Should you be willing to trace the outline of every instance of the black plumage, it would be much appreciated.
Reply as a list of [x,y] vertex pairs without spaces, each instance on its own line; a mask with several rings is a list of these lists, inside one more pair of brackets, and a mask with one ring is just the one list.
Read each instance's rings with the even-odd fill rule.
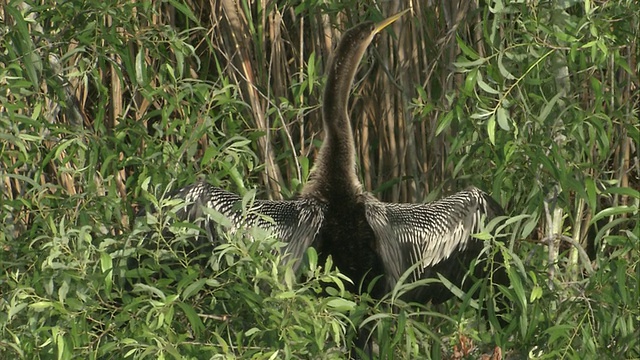
[[[307,248],[312,245],[318,250],[321,263],[330,255],[341,272],[351,278],[355,284],[350,290],[356,291],[359,283],[367,284],[376,277],[382,275],[372,292],[373,296],[380,297],[393,288],[406,270],[414,268],[409,280],[416,280],[435,276],[440,273],[458,285],[466,273],[466,266],[484,248],[482,243],[470,235],[480,230],[481,222],[502,212],[501,208],[492,198],[477,188],[471,188],[428,204],[382,203],[363,190],[356,173],[354,141],[347,110],[348,98],[357,67],[366,49],[376,34],[404,13],[400,13],[380,23],[365,22],[345,32],[329,64],[322,106],[325,137],[308,182],[297,199],[280,201],[256,200],[244,214],[238,205],[241,201],[240,196],[205,183],[197,183],[180,189],[173,197],[183,199],[188,205],[177,213],[177,218],[193,221],[201,219],[201,225],[212,240],[215,236],[215,225],[202,207],[213,209],[229,218],[235,229],[245,226],[258,226],[272,231],[287,244],[285,251],[290,258],[297,259],[293,265],[297,268]],[[443,285],[429,285],[415,290],[408,295],[408,300],[441,302],[452,296]]]

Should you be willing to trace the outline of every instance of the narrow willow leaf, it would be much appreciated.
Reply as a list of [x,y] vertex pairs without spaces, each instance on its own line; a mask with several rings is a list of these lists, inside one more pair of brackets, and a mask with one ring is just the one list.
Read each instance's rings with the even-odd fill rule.
[[501,129],[505,131],[510,131],[509,120],[509,116],[506,110],[502,106],[498,106],[496,114],[497,116],[497,122]]
[[586,178],[585,181],[585,186],[587,197],[587,199],[590,209],[596,209],[597,195],[596,186],[594,180],[591,178]]
[[587,48],[591,48],[595,45],[596,45],[597,40],[593,40],[584,44],[579,48],[583,49]]
[[440,135],[443,131],[449,127],[454,117],[454,113],[450,111],[445,114],[445,115],[439,122],[435,132],[436,136]]
[[42,311],[53,306],[53,303],[52,303],[48,301],[41,301],[31,304],[29,304],[29,308],[30,308],[38,312],[41,311]]
[[155,295],[159,298],[164,300],[165,296],[163,292],[159,289],[155,287],[148,285],[139,283],[135,283],[137,284],[134,284],[134,291],[139,292],[147,292]]
[[67,349],[63,331],[60,331],[60,328],[56,325],[52,330],[53,339],[57,346],[57,355],[58,360],[67,359],[72,359],[71,354],[69,354]]
[[354,302],[346,299],[340,298],[333,298],[328,301],[327,304],[328,307],[335,309],[339,311],[351,311],[355,310],[357,304]]
[[630,213],[637,213],[638,209],[636,206],[616,206],[618,207],[613,207],[605,209],[596,214],[590,222],[590,226],[599,220],[606,217],[613,216],[621,214]]
[[[599,230],[594,239],[594,244],[603,244],[604,241],[608,245],[615,246],[629,244],[629,240],[634,240],[629,237],[624,236],[621,238],[610,235],[606,235],[611,229],[621,225],[628,222],[628,219],[620,217],[608,222]],[[613,254],[608,257],[614,258]]]
[[145,71],[144,48],[141,48],[138,52],[135,59],[135,74],[136,82],[137,82],[139,86],[143,86],[147,84],[145,80],[146,76]]
[[256,190],[254,189],[250,189],[252,190],[247,191],[245,195],[243,196],[242,201],[242,209],[249,209],[251,204],[253,204],[255,200]]
[[[456,41],[460,49],[465,56],[473,61],[480,59],[479,55],[475,50],[468,46],[464,40],[457,34],[456,35]],[[487,60],[485,59],[481,59],[482,60]]]
[[317,269],[317,264],[318,256],[316,251],[314,247],[309,247],[306,252],[306,253],[308,260],[309,266],[309,270],[313,272]]
[[372,322],[376,322],[380,320],[390,319],[394,317],[394,315],[390,313],[378,313],[368,317],[360,324],[360,328],[364,328],[368,323]]
[[182,293],[182,299],[185,300],[189,299],[191,296],[199,292],[204,286],[206,282],[206,279],[198,279],[198,280],[192,283],[186,287]]
[[609,54],[610,53],[609,49],[603,40],[598,40],[596,43],[596,45],[601,52],[601,54],[603,57],[607,57]]
[[450,281],[445,277],[438,273],[438,277],[439,279],[443,284],[452,294],[458,298],[463,299],[465,295],[465,293],[458,287]]
[[9,321],[10,322],[12,318],[16,315],[22,310],[29,305],[26,303],[19,303],[14,305],[13,304],[10,306],[7,314],[7,318]]
[[488,122],[487,123],[487,131],[489,139],[492,145],[495,145],[495,133],[496,127],[495,120],[495,116],[493,113],[489,118]]
[[521,279],[516,269],[517,268],[510,268],[507,273],[512,287],[517,296],[518,301],[522,307],[522,308],[526,313],[527,305],[527,296],[526,298],[524,287],[521,281]]
[[295,298],[296,296],[296,292],[294,291],[284,291],[286,292],[281,292],[275,295],[275,298],[278,299],[288,299]]
[[604,190],[603,193],[625,195],[635,199],[640,199],[640,191],[627,187],[612,187]]
[[466,92],[469,94],[473,91],[477,83],[478,68],[471,70],[467,75],[465,79],[464,90]]
[[34,87],[39,87],[40,81],[38,74],[42,69],[42,63],[39,55],[35,52],[33,43],[27,22],[16,6],[5,6],[4,10],[8,12],[13,19],[14,23],[13,25],[20,36],[14,36],[13,41],[14,46],[18,49],[22,56],[22,60],[29,79]]
[[219,155],[219,149],[213,146],[211,146],[206,149],[201,161],[201,166],[208,166],[208,164],[210,164],[212,159]]
[[542,289],[539,285],[535,285],[532,290],[530,296],[530,303],[532,303],[541,298],[543,293]]
[[517,78],[509,72],[506,68],[503,63],[503,60],[504,52],[500,52],[498,56],[497,61],[498,68],[502,76],[507,79],[511,80],[515,80]]
[[100,259],[101,269],[103,273],[105,273],[110,270],[112,269],[112,260],[111,256],[107,253],[105,252],[101,252],[100,255]]
[[178,10],[184,15],[188,17],[193,23],[198,24],[200,23],[198,19],[193,13],[190,8],[183,3],[179,1],[173,0],[168,0],[169,3]]
[[471,119],[484,119],[488,118],[492,116],[495,116],[495,112],[489,111],[485,109],[481,108],[479,108],[477,112],[476,112],[471,115],[470,116]]
[[487,231],[483,231],[483,232],[472,234],[472,238],[473,237],[480,240],[490,240],[493,236]]
[[316,65],[315,52],[312,52],[310,55],[307,67],[307,72],[308,78],[307,78],[309,93],[310,95],[313,91],[313,89],[314,83],[316,79],[316,71],[317,73]]
[[481,74],[479,72],[478,76],[477,83],[480,88],[484,91],[490,94],[497,95],[501,93],[497,90],[488,85],[482,78]]
[[523,238],[527,238],[533,231],[536,227],[538,223],[538,221],[536,217],[532,216],[525,224],[522,229],[521,234],[520,236]]
[[[183,78],[184,74],[184,59],[185,57],[182,51],[179,50],[174,52],[174,54],[176,61],[176,66],[175,66],[178,72],[178,76],[179,78]],[[175,74],[174,77],[175,79]]]
[[560,97],[564,94],[560,92],[557,94],[548,101],[545,105],[540,113],[538,117],[538,120],[542,123],[545,121],[555,105]]
[[284,278],[285,282],[286,285],[288,290],[294,289],[296,277],[292,267],[288,266],[285,270],[285,274]]
[[34,107],[31,116],[32,119],[35,120],[39,119],[40,116],[42,111],[42,103],[36,103]]
[[[492,222],[501,223],[504,221],[504,225],[506,226],[523,220],[531,218],[531,214],[519,214],[521,215],[516,215],[508,218],[504,220],[500,218],[493,219]],[[501,229],[502,227],[498,228]]]
[[62,153],[70,146],[75,144],[76,143],[76,139],[68,139],[60,142],[58,146],[56,148],[54,157],[59,158],[60,158]]
[[453,65],[458,68],[462,69],[475,68],[485,63],[485,59],[477,59],[479,60],[469,61],[459,61],[453,62]]
[[558,325],[555,325],[543,331],[549,335],[549,339],[547,340],[547,344],[554,345],[556,340],[563,338],[569,338],[570,334],[575,330],[574,325],[569,325],[562,324]]
[[628,289],[631,284],[627,284],[628,277],[627,272],[628,264],[619,260],[616,264],[617,267],[616,272],[616,286],[618,289],[618,294],[621,299],[623,304],[630,304],[629,298]]

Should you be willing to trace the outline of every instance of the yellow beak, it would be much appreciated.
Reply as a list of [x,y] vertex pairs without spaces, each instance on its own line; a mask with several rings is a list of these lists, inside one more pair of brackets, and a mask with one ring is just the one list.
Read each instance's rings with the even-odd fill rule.
[[376,34],[383,30],[383,29],[397,20],[406,13],[410,11],[410,9],[407,9],[403,11],[389,17],[376,24],[374,29],[373,34]]

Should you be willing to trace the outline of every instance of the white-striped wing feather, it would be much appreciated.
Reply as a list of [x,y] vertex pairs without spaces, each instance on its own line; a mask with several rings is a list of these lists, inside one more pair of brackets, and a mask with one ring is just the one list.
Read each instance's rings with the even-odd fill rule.
[[[474,187],[434,202],[426,204],[404,204],[373,202],[367,202],[367,219],[376,236],[378,251],[384,263],[389,286],[393,286],[402,274],[417,263],[412,280],[417,280],[423,277],[429,269],[448,260],[455,254],[466,251],[471,243],[477,241],[471,235],[480,230],[480,222],[483,217],[491,218],[500,207],[486,194]],[[474,246],[473,251],[478,249]]]
[[205,223],[200,225],[206,230],[209,239],[215,239],[215,224],[201,208],[205,207],[217,211],[230,220],[233,226],[232,231],[244,227],[251,227],[256,226],[272,232],[281,240],[287,243],[285,251],[288,255],[287,259],[292,258],[296,259],[294,270],[298,267],[306,249],[311,245],[318,233],[324,217],[325,207],[320,203],[312,199],[284,200],[280,201],[262,200],[255,200],[247,211],[242,212],[241,206],[242,198],[238,195],[213,186],[209,184],[199,182],[181,189],[172,196],[176,198],[184,199],[187,204],[184,209],[176,213],[179,219],[193,221],[203,218]]

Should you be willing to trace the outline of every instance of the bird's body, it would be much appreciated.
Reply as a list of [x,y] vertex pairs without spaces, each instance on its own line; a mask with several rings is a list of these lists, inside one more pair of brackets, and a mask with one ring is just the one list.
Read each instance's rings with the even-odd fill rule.
[[[258,226],[269,229],[288,244],[285,251],[296,260],[295,268],[309,246],[316,247],[321,263],[329,256],[340,271],[353,281],[352,291],[365,290],[372,280],[382,275],[372,290],[372,295],[379,298],[392,289],[406,270],[413,268],[411,280],[433,277],[440,273],[457,284],[465,274],[463,267],[479,254],[483,245],[470,235],[480,230],[482,218],[490,218],[501,211],[499,205],[483,192],[473,187],[430,204],[409,204],[383,203],[364,191],[356,173],[355,146],[347,109],[349,92],[359,63],[366,49],[376,34],[404,13],[400,13],[380,23],[363,23],[345,32],[329,66],[322,107],[325,137],[309,179],[298,199],[285,201],[255,200],[246,219],[241,216],[242,210],[235,205],[241,200],[239,196],[205,183],[197,183],[179,190],[174,196],[185,200],[188,206],[177,214],[179,218],[193,220],[204,218],[203,227],[212,238],[214,227],[201,207],[212,208],[230,218],[235,227]],[[411,300],[440,302],[449,298],[450,293],[440,285],[415,290],[409,296]]]
[[[346,287],[353,292],[359,291],[362,284],[362,290],[366,290],[368,285],[378,276],[384,274],[384,266],[375,246],[375,235],[366,218],[366,202],[364,193],[345,201],[338,199],[330,199],[327,208],[325,219],[315,242],[319,257],[320,263],[324,263],[329,255],[333,256],[332,260],[336,267],[353,281],[353,285]],[[373,289],[372,296],[381,297],[385,291],[383,284],[380,280]]]

